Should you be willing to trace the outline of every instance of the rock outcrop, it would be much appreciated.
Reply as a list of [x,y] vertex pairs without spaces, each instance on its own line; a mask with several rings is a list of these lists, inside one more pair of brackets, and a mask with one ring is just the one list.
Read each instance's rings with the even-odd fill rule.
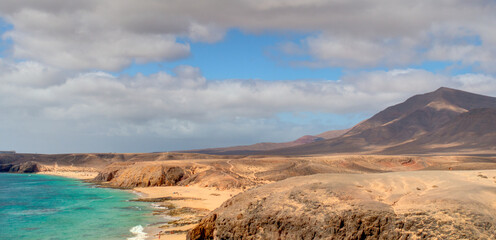
[[218,166],[214,163],[206,164],[200,164],[192,162],[184,163],[171,161],[167,162],[156,162],[116,163],[112,164],[102,170],[94,180],[97,182],[105,182],[105,184],[115,187],[129,188],[138,187],[165,186],[177,186],[198,185],[206,187],[214,187],[220,189],[225,189],[238,188],[255,185],[255,183],[249,179],[241,176],[231,171],[226,167]]
[[11,163],[4,164],[0,164],[0,172],[20,173],[34,173],[42,171],[43,167],[43,166],[38,163],[33,161],[28,161],[30,162],[26,162],[17,164],[9,164]]
[[354,173],[415,170],[424,168],[427,164],[425,160],[415,157],[367,156],[369,157],[355,156],[338,157],[318,157],[289,159],[282,157],[269,157],[229,159],[211,159],[180,161],[175,160],[165,161],[125,162],[115,162],[101,170],[94,180],[98,182],[103,182],[109,186],[125,188],[159,186],[177,186],[196,185],[204,187],[214,187],[219,189],[246,188],[281,180],[291,177],[325,173],[349,172]]
[[390,173],[384,174],[323,174],[293,178],[256,188],[237,195],[201,220],[200,224],[188,233],[188,239],[494,239],[496,235],[496,207],[493,202],[496,197],[496,171],[486,171],[489,173],[468,172],[460,173],[432,171],[428,172]]

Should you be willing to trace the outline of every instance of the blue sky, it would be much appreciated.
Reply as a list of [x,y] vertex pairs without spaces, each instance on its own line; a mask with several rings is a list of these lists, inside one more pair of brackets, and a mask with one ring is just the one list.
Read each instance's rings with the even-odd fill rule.
[[138,73],[146,75],[152,74],[161,71],[170,71],[175,67],[182,65],[188,65],[199,67],[206,78],[210,80],[235,79],[291,80],[305,79],[306,80],[336,80],[340,79],[343,69],[338,67],[314,68],[292,66],[290,61],[308,59],[308,57],[292,57],[282,56],[278,51],[279,44],[286,42],[299,42],[312,33],[308,34],[285,33],[281,34],[273,33],[261,33],[255,34],[245,33],[237,29],[232,29],[227,31],[226,35],[221,41],[214,43],[189,42],[191,49],[191,55],[184,59],[172,62],[157,62],[142,64],[138,64],[134,63],[129,67],[115,74],[125,74],[134,75]]
[[[295,43],[303,41],[307,37],[316,35],[317,33],[254,33],[246,33],[237,29],[232,29],[227,31],[226,35],[221,41],[213,43],[202,43],[186,41],[191,46],[191,55],[183,59],[172,62],[153,62],[142,64],[133,63],[128,67],[118,72],[113,73],[117,75],[126,74],[133,76],[138,73],[148,75],[162,71],[170,72],[176,67],[182,65],[189,65],[198,67],[202,70],[202,74],[209,80],[238,79],[289,80],[339,80],[342,76],[344,71],[352,71],[341,67],[334,67],[330,66],[322,67],[308,67],[295,64],[296,61],[310,61],[311,59],[308,55],[300,56],[290,56],[282,54],[279,49],[280,45],[288,42]],[[459,62],[447,61],[424,61],[419,64],[412,64],[407,67],[422,69],[433,72],[444,72],[454,75],[473,71],[471,66],[461,66]],[[381,70],[386,71],[392,69],[387,67],[369,67],[360,69],[357,71],[374,71]]]
[[4,112],[0,119],[0,148],[25,152],[59,153],[64,152],[151,152],[272,142],[290,141],[304,135],[351,127],[386,107],[402,102],[412,95],[428,92],[443,86],[489,95],[496,95],[495,71],[496,57],[496,39],[491,22],[495,21],[496,3],[454,1],[450,2],[408,1],[383,2],[299,0],[269,1],[237,1],[215,0],[208,3],[175,2],[166,4],[147,0],[137,2],[127,1],[107,9],[107,0],[92,2],[73,0],[70,5],[61,0],[49,2],[0,1],[0,107]]
[[[0,38],[0,56],[4,56],[6,55],[5,51],[8,50],[12,43],[11,40],[2,38]],[[7,22],[0,18],[0,37],[4,33],[8,31],[13,29],[13,26]]]

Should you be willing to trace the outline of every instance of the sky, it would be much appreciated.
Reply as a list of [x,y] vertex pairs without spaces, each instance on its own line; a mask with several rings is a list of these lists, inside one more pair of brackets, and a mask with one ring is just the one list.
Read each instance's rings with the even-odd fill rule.
[[37,153],[106,152],[154,152],[241,145],[262,142],[279,142],[290,141],[307,134],[313,135],[330,130],[347,129],[387,107],[401,102],[414,95],[433,91],[443,86],[496,97],[496,0],[409,1],[405,0],[331,0],[215,0],[201,1],[179,0],[70,0],[0,0],[0,150]]

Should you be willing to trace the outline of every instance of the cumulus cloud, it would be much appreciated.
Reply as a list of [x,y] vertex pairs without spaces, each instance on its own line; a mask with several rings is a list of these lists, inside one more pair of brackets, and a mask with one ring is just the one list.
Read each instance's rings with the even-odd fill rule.
[[83,13],[52,13],[31,9],[23,9],[7,18],[14,26],[14,30],[7,32],[4,37],[12,40],[14,56],[21,59],[30,59],[40,61],[55,66],[67,69],[91,69],[118,70],[128,65],[133,61],[140,63],[152,61],[174,60],[189,56],[189,44],[177,43],[174,35],[165,33],[161,34],[140,34],[113,27],[104,27],[98,22]]
[[[68,77],[39,63],[34,62],[8,63],[3,62],[0,66],[0,80],[2,87],[0,91],[0,103],[4,112],[23,112],[28,115],[57,120],[77,120],[100,119],[119,122],[130,125],[145,125],[157,121],[182,121],[191,123],[218,122],[231,122],[237,119],[267,119],[276,118],[277,114],[288,112],[305,112],[350,114],[365,112],[372,113],[414,94],[431,91],[438,87],[445,86],[459,88],[489,94],[496,93],[495,79],[489,75],[475,74],[467,74],[450,77],[417,69],[402,69],[387,71],[361,72],[347,75],[338,81],[284,81],[238,80],[207,81],[202,75],[199,69],[191,66],[179,66],[171,73],[161,72],[147,76],[139,75],[132,77],[126,76],[118,77],[102,72],[88,72]],[[41,84],[39,79],[51,79]]]
[[457,62],[467,66],[475,66],[477,70],[494,74],[496,48],[492,40],[487,38],[488,32],[475,30],[477,26],[456,25],[458,26],[432,26],[412,35],[372,38],[349,35],[344,35],[329,33],[322,33],[315,36],[308,37],[295,47],[293,42],[292,51],[288,51],[286,45],[282,45],[281,50],[290,55],[294,52],[302,52],[313,57],[311,61],[297,62],[301,65],[319,67],[337,66],[356,69],[381,66],[390,67],[403,67],[428,61],[444,61]]
[[[496,35],[493,30],[495,19],[496,5],[494,1],[477,0],[468,2],[463,0],[447,1],[400,1],[382,0],[373,2],[364,0],[354,1],[289,0],[283,1],[232,1],[228,0],[198,1],[185,0],[164,2],[148,0],[143,1],[121,0],[74,0],[69,2],[61,0],[37,1],[25,1],[5,0],[0,3],[0,15],[14,25],[14,29],[5,36],[14,39],[14,55],[19,58],[35,60],[65,68],[114,70],[124,67],[133,61],[142,62],[180,59],[188,55],[190,50],[187,43],[177,41],[178,37],[195,41],[212,43],[221,40],[228,29],[236,28],[251,32],[277,31],[297,31],[318,34],[309,38],[300,45],[314,59],[309,64],[316,66],[368,67],[373,66],[401,67],[427,60],[460,61],[466,64],[479,66],[481,70],[492,72],[496,57]],[[476,41],[468,40],[475,37]]]
[[433,91],[438,87],[445,86],[496,96],[496,79],[490,75],[480,74],[465,74],[452,77],[417,69],[399,69],[388,71],[361,72],[348,74],[338,81],[272,81],[241,79],[207,81],[198,68],[187,66],[179,66],[170,73],[161,72],[147,76],[117,76],[102,72],[68,73],[37,62],[10,62],[0,60],[0,106],[2,113],[0,128],[5,136],[0,143],[3,147],[18,141],[30,151],[36,150],[45,152],[58,151],[63,147],[63,151],[155,151],[244,144],[262,141],[285,141],[310,133],[317,133],[333,129],[349,127],[366,117],[388,106],[402,101],[415,94]]

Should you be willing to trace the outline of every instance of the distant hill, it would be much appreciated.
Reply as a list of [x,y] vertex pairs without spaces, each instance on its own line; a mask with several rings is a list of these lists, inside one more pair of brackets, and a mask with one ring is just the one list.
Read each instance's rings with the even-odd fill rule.
[[184,151],[182,152],[197,153],[207,154],[228,155],[240,155],[251,154],[264,151],[267,151],[285,148],[307,144],[335,138],[341,136],[346,133],[349,129],[343,130],[335,130],[329,131],[316,135],[317,136],[307,135],[303,136],[293,141],[287,142],[278,143],[266,142],[249,145],[219,148],[200,149],[196,150]]
[[194,150],[190,152],[214,154],[253,154],[276,155],[307,155],[318,154],[351,153],[402,154],[453,152],[464,153],[480,153],[489,152],[496,153],[496,98],[443,87],[433,92],[413,96],[402,103],[389,107],[348,130],[332,131],[313,136],[305,136],[295,141],[284,143],[259,143],[254,145],[200,150]]

